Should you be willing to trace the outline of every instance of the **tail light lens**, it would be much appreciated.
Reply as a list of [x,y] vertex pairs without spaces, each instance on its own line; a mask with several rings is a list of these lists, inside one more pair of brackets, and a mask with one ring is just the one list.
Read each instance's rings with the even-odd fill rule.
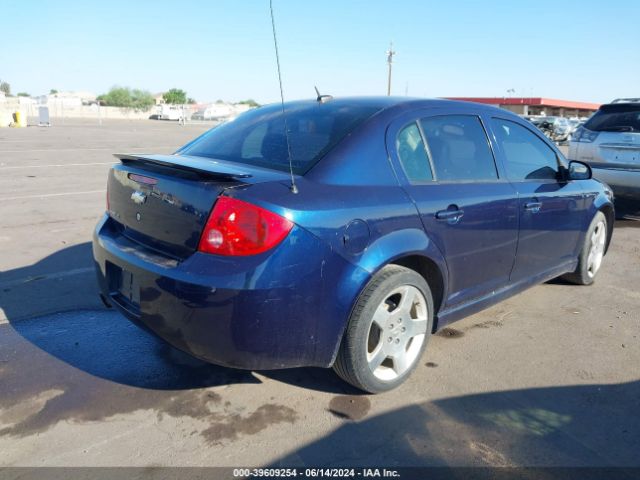
[[257,206],[243,201],[228,197],[219,197],[209,217],[199,243],[198,250],[202,252],[230,256],[247,256],[262,253],[278,245],[288,234],[293,227],[293,223],[281,216]]

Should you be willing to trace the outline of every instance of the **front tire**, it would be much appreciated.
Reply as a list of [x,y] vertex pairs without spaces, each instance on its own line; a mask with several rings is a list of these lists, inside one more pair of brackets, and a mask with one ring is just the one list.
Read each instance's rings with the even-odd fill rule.
[[340,377],[355,387],[370,393],[377,393],[393,389],[405,381],[416,367],[423,353],[432,330],[433,320],[433,299],[428,285],[424,278],[412,270],[396,265],[388,265],[373,277],[360,296],[353,310],[333,368]]
[[599,211],[594,217],[587,232],[579,257],[578,265],[575,271],[569,274],[564,275],[563,278],[573,283],[580,285],[590,285],[594,282],[601,265],[606,249],[608,233],[607,219],[603,213]]

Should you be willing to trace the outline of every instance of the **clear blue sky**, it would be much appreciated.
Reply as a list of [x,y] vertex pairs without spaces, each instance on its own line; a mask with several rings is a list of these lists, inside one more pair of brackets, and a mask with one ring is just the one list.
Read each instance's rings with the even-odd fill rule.
[[[341,0],[274,0],[285,92],[287,99],[312,97],[314,85],[333,95],[386,94],[386,50],[391,39],[396,51],[392,94],[418,96],[505,96],[507,89],[516,89],[515,96],[537,96],[603,103],[619,96],[640,96],[640,1],[565,0],[503,1]],[[226,0],[136,1],[2,0],[0,15],[0,79],[10,82],[13,92],[47,93],[49,89],[106,92],[113,84],[146,89],[155,93],[177,86],[199,101],[255,99],[263,103],[279,100],[268,0]]]

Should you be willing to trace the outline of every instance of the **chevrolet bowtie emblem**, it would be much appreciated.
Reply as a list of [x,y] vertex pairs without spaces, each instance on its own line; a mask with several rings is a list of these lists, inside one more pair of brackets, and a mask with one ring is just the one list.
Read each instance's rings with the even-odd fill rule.
[[147,196],[142,192],[140,191],[136,191],[131,194],[131,200],[135,203],[139,205],[144,204],[146,200]]

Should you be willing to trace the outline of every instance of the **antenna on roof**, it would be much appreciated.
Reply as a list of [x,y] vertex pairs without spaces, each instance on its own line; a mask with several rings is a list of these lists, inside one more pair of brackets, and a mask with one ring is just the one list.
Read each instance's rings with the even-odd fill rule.
[[289,133],[284,103],[284,97],[282,84],[281,73],[277,40],[275,23],[272,4],[274,0],[269,0],[270,13],[276,58],[281,101],[282,112],[284,123],[285,136],[286,140],[289,165],[289,171],[291,179],[291,185],[290,189],[292,193],[296,194],[298,193],[298,189],[295,183],[292,164],[292,158],[289,137]]
[[323,95],[321,94],[316,86],[314,86],[317,96],[316,101],[319,103],[325,103],[333,99],[333,95]]

